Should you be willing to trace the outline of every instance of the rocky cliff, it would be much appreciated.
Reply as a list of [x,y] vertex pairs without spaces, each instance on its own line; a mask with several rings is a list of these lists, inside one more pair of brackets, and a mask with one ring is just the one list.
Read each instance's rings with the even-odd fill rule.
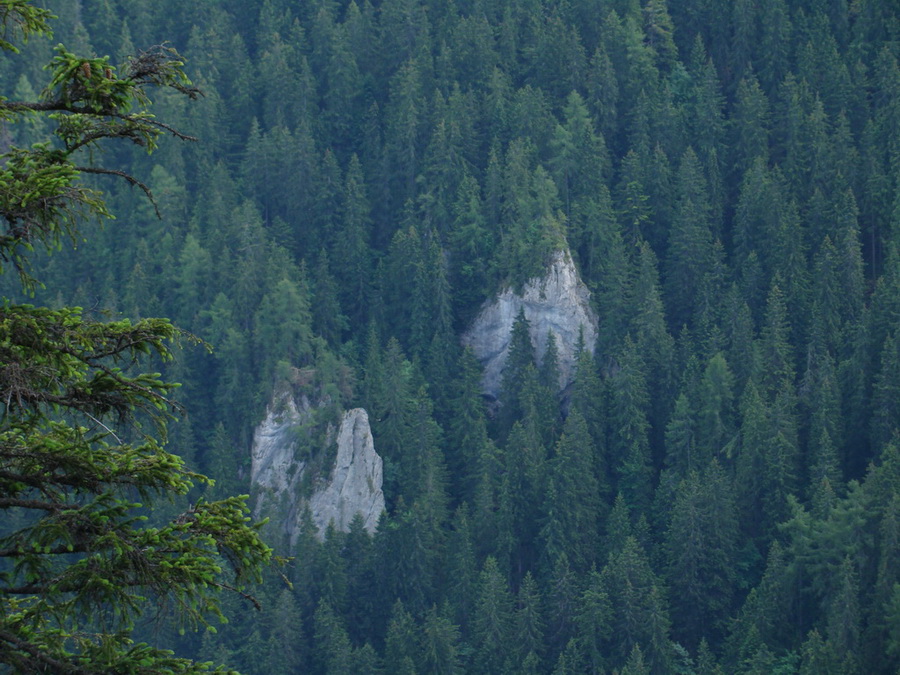
[[353,517],[358,513],[362,515],[365,528],[370,532],[374,532],[385,505],[382,489],[383,475],[383,461],[375,451],[367,413],[363,408],[357,408],[344,413],[337,437],[337,454],[330,478],[320,489],[315,491],[309,501],[314,523],[322,530],[332,521],[339,530],[346,531]]
[[[317,438],[310,428],[314,425],[315,409],[304,396],[298,401],[288,393],[281,393],[270,404],[265,418],[255,430],[252,450],[251,481],[255,498],[255,516],[269,516],[293,545],[299,532],[302,516],[307,505],[321,537],[331,521],[338,530],[347,531],[354,516],[361,513],[367,531],[374,532],[385,504],[382,489],[382,460],[375,450],[367,414],[364,409],[353,409],[342,414],[336,433],[333,424],[328,427],[318,447],[310,447],[309,440]],[[328,461],[334,452],[333,462]]]
[[542,362],[549,332],[555,336],[559,353],[560,391],[571,383],[574,373],[576,344],[582,331],[585,347],[593,352],[598,330],[598,318],[590,303],[590,292],[580,278],[568,251],[559,251],[553,257],[545,276],[530,279],[519,293],[508,287],[494,299],[485,304],[471,326],[462,337],[463,344],[471,347],[484,367],[483,390],[486,395],[496,399],[499,394],[502,369],[506,361],[513,323],[521,309],[530,324],[530,335],[538,363]]

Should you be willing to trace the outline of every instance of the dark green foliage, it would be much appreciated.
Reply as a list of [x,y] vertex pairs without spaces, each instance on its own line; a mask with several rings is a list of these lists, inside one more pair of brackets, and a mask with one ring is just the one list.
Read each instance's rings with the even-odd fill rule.
[[720,457],[729,453],[729,446],[733,443],[735,431],[734,390],[734,378],[722,353],[718,353],[708,361],[700,385],[698,408],[697,435],[698,458],[701,467],[714,457]]
[[[190,498],[250,491],[252,436],[273,391],[290,391],[321,410],[301,447],[312,467],[328,466],[317,446],[344,407],[364,406],[382,459],[388,510],[371,538],[359,524],[315,536],[310,514],[296,513],[302,532],[290,547],[285,523],[272,523],[271,544],[293,555],[291,604],[274,581],[259,596],[267,610],[256,620],[237,601],[223,604],[231,625],[204,637],[158,628],[163,640],[184,654],[233,663],[244,672],[891,673],[900,665],[896,485],[900,321],[900,15],[890,0],[225,0],[195,6],[170,0],[46,0],[59,17],[57,38],[91,58],[55,62],[69,71],[43,98],[41,66],[55,57],[49,42],[34,32],[20,54],[0,54],[7,211],[44,204],[52,257],[7,230],[2,266],[30,261],[35,305],[85,308],[65,320],[163,316],[210,343],[213,350],[175,350],[173,361],[152,357],[151,369],[182,383],[191,423],[173,428],[169,447],[215,476],[216,486]],[[59,137],[41,149],[56,122],[45,117],[66,96],[89,107],[100,102],[90,91],[119,95],[133,46],[168,40],[189,56],[190,70],[205,96],[191,104],[160,90],[152,107],[163,121],[201,140],[163,144],[149,160],[139,149],[110,147],[93,158],[154,190],[162,221],[137,191],[104,175],[65,173],[88,160]],[[487,299],[542,275],[552,255],[567,250],[600,317],[596,345],[581,344],[570,382],[564,328],[517,320],[498,401],[485,402],[479,364],[457,339]],[[90,207],[100,194],[30,194],[40,181],[55,178],[99,191],[120,222],[65,247],[79,205]],[[153,120],[104,116],[104,130],[135,139]],[[484,576],[489,569],[502,629],[487,631]],[[22,302],[15,274],[0,275],[0,295]],[[137,448],[140,437],[96,417]],[[180,511],[174,505],[154,509],[154,520]],[[2,37],[19,46],[23,25]],[[29,525],[10,511],[9,530]]]
[[433,673],[441,675],[456,675],[461,672],[459,640],[460,636],[458,627],[445,617],[440,615],[436,607],[432,607],[426,614],[422,628],[421,659],[422,657],[421,672]]
[[489,557],[485,562],[480,578],[472,625],[472,634],[474,650],[474,672],[489,674],[500,672],[507,658],[515,653],[514,646],[513,600],[494,558]]
[[319,606],[314,617],[315,631],[314,636],[316,647],[318,670],[328,675],[337,675],[341,673],[349,672],[352,664],[352,647],[345,629],[341,624],[338,616],[327,601],[322,601]]
[[501,387],[501,412],[499,416],[501,437],[505,437],[514,422],[522,417],[524,412],[522,398],[524,386],[530,371],[531,378],[536,376],[535,351],[530,334],[530,324],[524,313],[524,309],[520,309],[513,324],[510,336],[508,351],[502,374]]
[[702,638],[717,640],[725,626],[725,620],[731,608],[731,597],[733,593],[738,524],[730,482],[724,471],[714,459],[702,473],[693,471],[679,483],[672,506],[672,514],[665,540],[668,564],[668,578],[673,600],[673,611],[682,618],[673,631],[681,643],[694,648]]
[[643,645],[643,660],[649,661],[654,672],[666,672],[671,658],[668,636],[670,622],[663,600],[663,590],[658,579],[651,569],[645,552],[634,537],[627,537],[622,550],[611,554],[608,562],[601,572],[603,588],[609,597],[612,609],[612,623],[615,627],[609,642],[609,653],[614,662],[621,664],[628,660],[637,645]]
[[711,226],[711,207],[705,180],[696,154],[690,147],[683,156],[679,168],[676,191],[676,203],[668,239],[668,263],[665,275],[672,324],[677,327],[692,321],[697,309],[694,303],[701,299],[700,288],[701,282],[709,272],[714,260],[712,249],[713,240]]
[[586,587],[579,601],[576,617],[577,625],[577,638],[580,649],[588,665],[588,673],[602,673],[606,660],[605,647],[613,631],[613,612],[609,595],[604,587],[601,575],[594,568],[587,577]]
[[529,665],[539,663],[544,649],[544,623],[542,614],[541,597],[540,591],[534,579],[529,572],[525,577],[519,590],[514,621],[518,656],[516,668],[527,669]]
[[584,419],[578,410],[573,410],[569,416],[550,463],[544,510],[546,514],[541,534],[545,549],[543,554],[551,563],[564,552],[577,571],[584,571],[596,560],[599,518],[602,512],[599,496],[599,488],[592,461],[593,442]]
[[648,411],[649,397],[645,372],[646,366],[635,344],[627,338],[617,374],[610,379],[610,410],[608,419],[610,426],[610,456],[617,458],[616,474],[619,488],[629,506],[636,509],[642,509],[648,507],[651,494],[652,470],[650,448]]
[[471,349],[466,348],[463,352],[457,362],[458,375],[455,381],[449,407],[451,411],[450,424],[447,430],[447,462],[453,486],[453,493],[460,498],[473,501],[479,474],[479,462],[486,447],[492,442],[488,435],[487,421],[481,397],[480,366]]
[[415,664],[419,657],[419,650],[415,623],[412,617],[406,610],[401,600],[397,600],[393,606],[385,640],[384,658],[385,666],[389,672],[414,674],[415,670]]
[[[3,401],[0,448],[3,477],[0,504],[6,517],[0,540],[3,617],[0,627],[0,662],[12,672],[209,672],[212,665],[174,656],[173,651],[135,641],[135,625],[149,601],[176,605],[178,625],[195,628],[213,617],[225,620],[216,590],[231,589],[256,602],[240,588],[257,580],[273,552],[259,537],[260,524],[248,524],[246,497],[228,497],[216,502],[200,498],[188,506],[182,498],[198,483],[209,485],[213,481],[187,468],[183,459],[164,450],[168,422],[182,409],[171,397],[177,385],[134,367],[143,358],[159,364],[174,359],[171,343],[187,337],[165,319],[99,320],[77,307],[48,308],[17,303],[4,296],[0,315],[0,389]],[[170,89],[197,98],[176,51],[163,45],[130,58],[117,75],[107,58],[79,57],[59,45],[48,67],[51,76],[41,101],[0,99],[0,118],[6,123],[49,112],[58,142],[41,139],[28,149],[7,144],[3,146],[0,207],[3,223],[0,271],[14,270],[26,293],[39,285],[31,273],[35,248],[57,249],[65,240],[77,240],[85,220],[113,217],[99,193],[82,180],[84,175],[112,175],[138,186],[152,199],[148,187],[128,173],[93,164],[93,152],[114,139],[125,139],[152,152],[164,131],[188,138],[149,114],[148,89]],[[11,41],[49,33],[49,12],[12,0],[0,5],[4,52],[18,52]],[[138,499],[150,505],[163,494],[172,501],[150,517]],[[179,438],[183,453],[194,454],[190,427]],[[76,25],[75,42],[89,52],[82,25]],[[225,568],[235,575],[225,582]]]

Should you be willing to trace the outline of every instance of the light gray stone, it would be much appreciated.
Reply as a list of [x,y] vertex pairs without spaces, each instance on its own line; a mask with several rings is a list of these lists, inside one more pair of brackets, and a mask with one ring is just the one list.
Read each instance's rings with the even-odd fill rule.
[[336,529],[347,532],[354,515],[361,513],[367,531],[374,532],[384,507],[382,458],[376,453],[366,410],[359,408],[343,413],[337,433],[330,427],[323,453],[332,442],[336,444],[336,456],[330,476],[317,478],[307,499],[303,495],[304,474],[308,467],[307,462],[297,457],[299,442],[298,429],[312,420],[313,408],[305,397],[298,402],[287,391],[274,396],[265,418],[255,430],[251,455],[251,482],[255,499],[254,513],[258,517],[268,516],[294,544],[299,533],[304,511],[308,507],[321,539],[329,523],[333,522]]
[[309,401],[304,397],[299,406],[288,392],[282,392],[274,397],[273,402],[268,406],[266,417],[255,429],[251,454],[251,485],[279,494],[288,492],[294,489],[302,476],[303,464],[295,459],[297,440],[294,429],[311,419]]
[[494,300],[487,302],[462,338],[463,345],[471,347],[484,368],[482,388],[486,395],[495,399],[499,396],[502,371],[508,354],[511,331],[515,320],[521,309],[530,324],[530,335],[538,363],[542,362],[547,343],[548,334],[552,332],[557,343],[560,379],[559,390],[565,389],[574,379],[575,353],[579,335],[583,334],[584,345],[592,354],[598,331],[598,318],[590,303],[590,292],[581,279],[568,251],[558,251],[553,257],[545,275],[529,280],[518,294],[513,288],[506,288]]
[[383,477],[383,461],[375,451],[367,413],[364,409],[358,408],[344,413],[337,438],[337,455],[331,477],[323,489],[316,491],[310,500],[310,505],[313,521],[322,532],[332,520],[339,531],[348,531],[351,520],[358,512],[362,515],[365,528],[370,532],[374,532],[385,505],[382,489]]

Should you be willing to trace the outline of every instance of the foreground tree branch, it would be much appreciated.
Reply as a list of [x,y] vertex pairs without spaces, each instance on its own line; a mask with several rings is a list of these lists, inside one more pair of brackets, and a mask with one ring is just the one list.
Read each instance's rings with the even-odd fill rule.
[[[161,497],[184,495],[195,485],[212,481],[187,469],[181,458],[164,450],[167,425],[182,410],[170,397],[176,386],[136,367],[144,357],[170,361],[172,342],[191,338],[164,319],[105,322],[86,319],[79,308],[53,309],[18,304],[0,299],[0,513],[22,526],[2,530],[0,541],[0,669],[24,673],[210,673],[212,665],[174,657],[169,651],[132,642],[128,634],[145,607],[175,607],[182,625],[195,628],[220,615],[218,593],[235,593],[259,607],[245,586],[260,580],[261,571],[272,559],[272,551],[259,536],[260,523],[250,523],[245,496],[195,504],[167,523],[148,525],[148,506]],[[26,292],[38,285],[30,266],[30,253],[39,246],[52,250],[76,235],[83,220],[112,218],[99,192],[81,183],[83,174],[113,176],[139,188],[153,202],[149,188],[135,177],[115,168],[92,165],[90,150],[122,139],[153,151],[160,136],[194,139],[151,116],[149,92],[154,88],[171,88],[192,99],[200,95],[184,74],[180,57],[170,46],[161,45],[135,55],[119,75],[106,58],[81,58],[60,46],[48,67],[51,76],[40,101],[0,101],[0,121],[40,114],[55,123],[54,138],[27,148],[14,147],[0,157],[0,273],[15,269]],[[49,34],[49,13],[23,0],[0,0],[0,49],[15,53],[14,40]]]

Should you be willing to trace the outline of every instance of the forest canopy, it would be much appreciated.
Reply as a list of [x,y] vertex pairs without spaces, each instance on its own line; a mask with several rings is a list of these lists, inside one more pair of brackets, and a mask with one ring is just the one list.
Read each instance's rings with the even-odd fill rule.
[[[128,173],[154,192],[161,218],[138,190],[111,176],[80,176],[119,219],[52,253],[27,254],[41,282],[32,302],[52,308],[79,306],[113,319],[165,316],[214,348],[174,350],[158,381],[184,384],[172,397],[190,413],[172,429],[167,450],[218,481],[203,496],[248,492],[251,438],[275,391],[298,372],[309,374],[305,393],[335,410],[358,406],[369,410],[375,447],[384,459],[386,512],[372,536],[359,526],[316,533],[311,522],[292,545],[267,528],[271,546],[295,557],[290,588],[267,578],[258,615],[238,597],[223,601],[230,623],[214,634],[165,634],[177,654],[232,664],[246,673],[895,673],[900,665],[900,439],[900,9],[893,0],[253,0],[186,3],[169,0],[50,1],[56,39],[90,60],[92,79],[147,45],[168,43],[183,55],[204,98],[191,102],[168,88],[153,94],[155,115],[199,142],[162,144],[151,156],[127,142],[106,148],[100,166]],[[481,365],[459,340],[484,302],[541,274],[560,248],[568,249],[600,320],[596,344],[580,352],[574,382],[561,396],[552,386],[554,369],[519,338],[493,408],[481,398]],[[8,101],[38,101],[55,43],[35,36],[16,54],[0,53],[0,90]],[[0,127],[0,148],[27,148],[48,138],[56,122],[43,115],[17,115]],[[10,303],[24,302],[15,274],[4,274],[0,290]]]

